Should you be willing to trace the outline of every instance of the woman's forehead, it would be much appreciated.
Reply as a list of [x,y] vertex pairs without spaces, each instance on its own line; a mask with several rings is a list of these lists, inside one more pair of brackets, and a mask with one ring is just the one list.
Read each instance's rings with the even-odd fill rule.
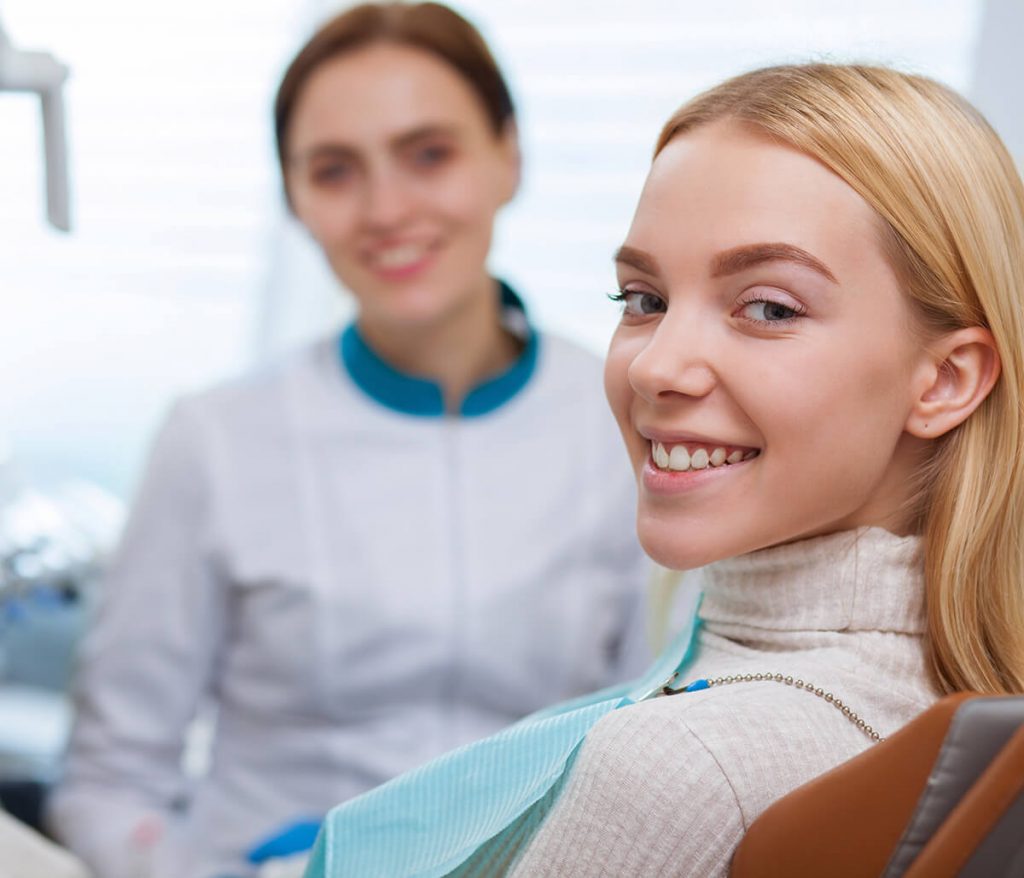
[[326,61],[313,72],[299,94],[289,136],[293,150],[308,147],[309,141],[329,135],[337,139],[371,137],[387,141],[407,135],[410,131],[432,127],[445,128],[487,127],[486,115],[470,85],[445,61],[424,50],[402,45],[376,44],[348,52]]
[[687,245],[717,252],[756,243],[783,242],[826,260],[846,261],[869,248],[881,254],[878,215],[855,190],[817,160],[793,148],[734,123],[712,123],[672,139],[656,157],[644,187],[626,243],[639,249],[671,252]]

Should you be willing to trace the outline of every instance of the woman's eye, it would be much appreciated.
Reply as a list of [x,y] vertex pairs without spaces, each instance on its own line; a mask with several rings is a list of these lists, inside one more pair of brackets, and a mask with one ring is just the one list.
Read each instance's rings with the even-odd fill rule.
[[609,297],[614,301],[623,303],[623,315],[639,317],[662,313],[666,310],[665,303],[663,299],[657,295],[646,291],[626,290],[620,290],[617,294],[613,294]]
[[755,323],[774,323],[787,322],[801,316],[803,312],[796,308],[771,300],[756,300],[745,303],[740,310],[741,315]]
[[416,166],[428,169],[444,163],[451,156],[451,149],[447,146],[435,144],[418,148],[413,155],[413,159]]
[[336,184],[344,181],[351,173],[352,169],[350,165],[346,163],[331,163],[318,166],[313,168],[310,173],[312,181],[318,185],[325,185]]

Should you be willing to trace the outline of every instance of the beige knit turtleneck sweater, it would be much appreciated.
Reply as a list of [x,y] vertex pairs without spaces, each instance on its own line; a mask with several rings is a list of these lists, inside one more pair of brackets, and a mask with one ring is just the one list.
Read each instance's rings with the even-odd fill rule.
[[[773,682],[750,682],[655,699],[613,712],[590,732],[565,787],[539,831],[515,861],[511,874],[517,878],[588,876],[726,876],[732,853],[750,823],[775,799],[869,746],[869,738],[829,703],[811,693]],[[898,537],[877,528],[810,539],[719,562],[704,569],[705,595],[700,614],[704,622],[696,661],[686,675],[691,679],[771,671],[800,678],[834,694],[884,736],[892,733],[939,697],[927,675],[923,644],[924,610],[919,539]]]

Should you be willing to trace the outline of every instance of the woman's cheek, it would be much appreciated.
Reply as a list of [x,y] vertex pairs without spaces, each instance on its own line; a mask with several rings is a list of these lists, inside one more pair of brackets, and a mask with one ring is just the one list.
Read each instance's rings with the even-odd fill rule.
[[634,393],[628,379],[628,370],[632,357],[628,350],[614,340],[605,361],[604,382],[606,397],[613,415],[617,423],[631,457],[636,458],[635,446],[637,437],[630,418]]

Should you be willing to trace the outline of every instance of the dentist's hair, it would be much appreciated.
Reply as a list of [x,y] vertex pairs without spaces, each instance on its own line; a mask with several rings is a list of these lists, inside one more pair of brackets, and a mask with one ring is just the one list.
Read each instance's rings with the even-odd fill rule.
[[467,20],[445,5],[437,3],[370,2],[351,7],[323,23],[299,51],[289,65],[279,86],[274,105],[275,134],[278,157],[285,180],[288,161],[288,132],[295,107],[308,80],[323,64],[350,52],[373,45],[387,44],[411,47],[429,53],[452,67],[470,87],[479,99],[495,135],[501,135],[514,120],[515,110],[509,89],[499,67],[482,36]]
[[988,327],[994,337],[1003,371],[991,393],[967,420],[933,443],[933,453],[920,478],[910,524],[923,535],[929,648],[936,680],[943,691],[1024,692],[1024,187],[1010,154],[982,116],[957,93],[927,78],[870,66],[813,64],[762,69],[736,77],[694,98],[673,115],[660,134],[655,155],[675,137],[716,120],[737,120],[818,160],[858,192],[880,217],[885,249],[925,327],[941,332],[972,326]]

